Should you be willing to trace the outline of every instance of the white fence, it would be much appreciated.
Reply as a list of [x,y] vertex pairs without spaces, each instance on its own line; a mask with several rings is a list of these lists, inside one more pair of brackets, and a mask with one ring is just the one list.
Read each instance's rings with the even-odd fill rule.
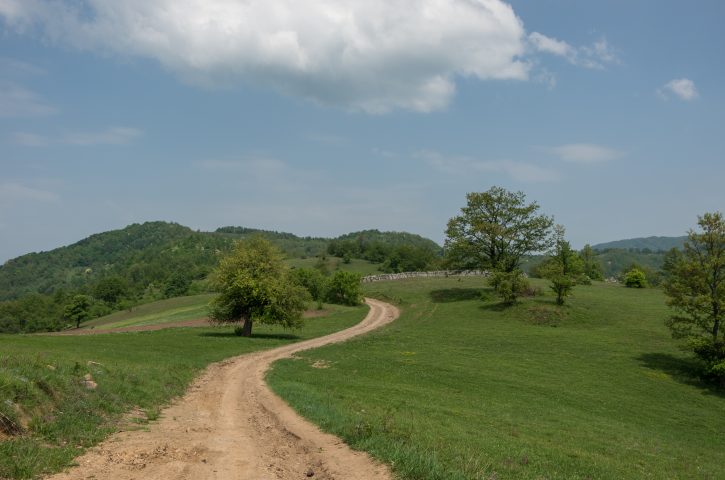
[[398,280],[413,278],[444,277],[479,276],[487,277],[490,273],[488,271],[480,270],[447,270],[445,271],[410,272],[408,272],[374,275],[366,276],[362,278],[362,283],[368,283],[381,281]]

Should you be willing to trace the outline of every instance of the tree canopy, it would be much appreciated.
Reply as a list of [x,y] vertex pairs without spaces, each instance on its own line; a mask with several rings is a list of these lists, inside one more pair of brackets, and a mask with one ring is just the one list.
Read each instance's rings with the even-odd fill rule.
[[552,245],[550,233],[554,218],[538,213],[539,205],[535,202],[527,203],[524,192],[510,192],[503,188],[494,186],[485,192],[467,193],[467,205],[461,209],[461,214],[449,220],[446,232],[447,238],[445,243],[446,253],[452,263],[461,268],[479,268],[512,272],[519,267],[522,256],[530,253],[544,251]]
[[278,324],[288,328],[297,327],[302,324],[302,315],[309,297],[307,291],[290,278],[289,269],[283,261],[283,254],[268,241],[261,237],[253,237],[237,244],[230,255],[222,259],[211,281],[220,294],[210,303],[210,318],[215,323],[243,323],[234,331],[243,336],[251,336],[253,321],[268,324]]
[[682,252],[674,250],[669,254],[665,267],[667,269],[664,289],[669,298],[668,305],[676,312],[666,321],[674,337],[687,338],[692,349],[705,362],[708,373],[717,376],[725,385],[725,336],[722,329],[725,318],[725,221],[721,212],[707,213],[697,219],[701,232],[690,231]]

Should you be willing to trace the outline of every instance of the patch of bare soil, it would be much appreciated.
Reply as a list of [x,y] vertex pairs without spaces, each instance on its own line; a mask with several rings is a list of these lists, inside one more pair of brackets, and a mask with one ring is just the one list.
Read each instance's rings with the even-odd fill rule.
[[367,298],[370,312],[362,322],[348,329],[322,337],[265,351],[240,356],[211,365],[192,385],[183,398],[162,412],[161,420],[149,425],[148,431],[130,431],[117,433],[76,460],[79,466],[49,478],[53,480],[86,479],[128,480],[134,479],[245,480],[285,480],[309,478],[331,480],[390,480],[392,476],[386,466],[374,462],[367,454],[353,451],[338,438],[323,432],[299,416],[265,385],[264,376],[271,363],[300,351],[347,340],[389,323],[398,317],[399,311],[391,305]]

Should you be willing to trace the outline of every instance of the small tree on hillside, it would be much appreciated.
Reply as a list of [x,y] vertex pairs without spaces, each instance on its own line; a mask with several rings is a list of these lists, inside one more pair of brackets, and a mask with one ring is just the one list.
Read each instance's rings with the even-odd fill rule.
[[77,328],[79,328],[81,323],[89,319],[91,315],[90,311],[91,305],[91,298],[86,295],[75,295],[72,299],[70,304],[66,305],[64,309],[64,316],[66,319],[75,323]]
[[551,246],[550,233],[554,218],[538,214],[539,206],[536,202],[527,203],[523,192],[510,192],[500,187],[493,187],[484,193],[467,193],[467,205],[463,207],[460,215],[449,220],[446,232],[447,237],[445,242],[446,254],[460,266],[466,268],[476,268],[512,272],[519,268],[521,257],[532,252],[544,251]]
[[268,241],[261,237],[254,237],[237,244],[231,254],[222,260],[213,277],[212,282],[220,294],[210,303],[210,318],[213,323],[243,323],[242,327],[237,327],[234,333],[248,337],[252,335],[252,326],[255,321],[267,324],[278,324],[288,328],[297,327],[302,324],[302,315],[309,297],[305,289],[291,280],[281,252]]
[[586,244],[579,254],[582,261],[583,272],[590,280],[603,280],[603,271],[601,263],[596,256],[596,253],[589,244]]
[[702,232],[697,232],[690,230],[682,252],[670,252],[665,264],[666,274],[664,289],[669,299],[667,303],[676,312],[666,322],[674,337],[688,339],[688,345],[705,364],[706,372],[717,378],[725,386],[725,336],[722,331],[725,318],[725,221],[721,212],[707,213],[697,220]]
[[564,305],[566,297],[570,295],[571,291],[584,271],[583,263],[576,252],[571,247],[569,242],[565,240],[564,235],[565,231],[563,226],[557,225],[555,232],[555,242],[554,247],[550,254],[551,256],[539,269],[543,277],[551,281],[551,289],[557,294],[556,303],[559,305]]

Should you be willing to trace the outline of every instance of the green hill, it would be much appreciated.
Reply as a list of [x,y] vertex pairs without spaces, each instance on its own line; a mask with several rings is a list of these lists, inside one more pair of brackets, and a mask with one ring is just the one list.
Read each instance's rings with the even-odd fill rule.
[[133,224],[123,229],[96,234],[71,245],[46,252],[32,253],[10,260],[0,267],[0,300],[15,299],[30,293],[50,294],[62,289],[85,291],[104,277],[118,276],[124,278],[130,290],[138,293],[152,284],[161,285],[175,272],[180,271],[191,279],[202,279],[216,264],[221,253],[229,249],[233,241],[223,236],[199,232],[178,224],[163,222],[148,222],[143,224]]
[[[130,225],[126,228],[96,234],[71,245],[40,253],[32,253],[10,260],[0,267],[0,332],[34,332],[63,329],[67,323],[63,318],[64,307],[73,301],[73,297],[80,294],[92,297],[90,316],[96,318],[121,310],[167,298],[205,293],[209,291],[207,276],[216,266],[220,258],[231,249],[235,241],[260,234],[283,250],[290,261],[299,260],[306,266],[318,268],[323,263],[325,270],[343,269],[364,272],[383,270],[390,271],[427,269],[435,262],[441,248],[433,242],[418,235],[402,232],[381,232],[374,230],[353,233],[334,239],[318,237],[300,237],[293,234],[242,227],[223,227],[214,232],[199,232],[178,224],[158,221]],[[354,255],[339,255],[339,259],[327,257],[330,246],[335,244],[354,245]]]
[[602,243],[591,246],[595,250],[622,249],[626,250],[635,249],[635,250],[657,252],[667,251],[673,248],[682,248],[687,236],[675,237],[652,236],[650,237],[644,237],[621,240]]

